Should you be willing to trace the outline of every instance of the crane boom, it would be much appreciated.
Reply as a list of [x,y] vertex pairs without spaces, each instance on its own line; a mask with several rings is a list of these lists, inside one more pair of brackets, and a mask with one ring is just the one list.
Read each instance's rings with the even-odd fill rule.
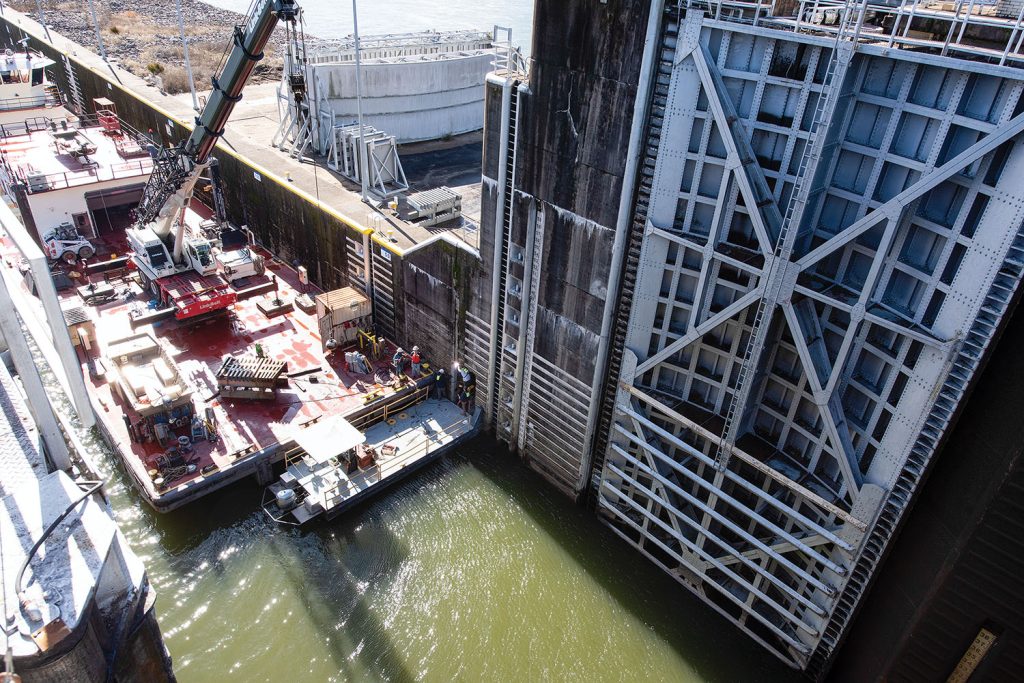
[[196,126],[184,147],[184,152],[197,165],[205,163],[213,149],[235,105],[241,98],[241,93],[256,63],[262,59],[264,49],[278,21],[295,21],[298,11],[295,0],[258,0],[261,6],[250,15],[244,27],[235,27],[233,40],[234,46],[226,62],[220,77],[213,80],[214,90],[200,117],[196,121]]
[[[220,76],[212,79],[213,91],[189,138],[178,147],[160,149],[151,175],[135,215],[138,225],[142,227],[154,222],[152,229],[163,240],[171,234],[175,218],[189,200],[196,182],[206,167],[218,139],[223,135],[226,123],[238,101],[256,63],[263,58],[263,51],[279,21],[295,22],[300,12],[295,0],[256,0],[254,8],[243,26],[235,26],[232,47]],[[174,244],[174,261],[181,257],[182,230],[180,226]]]

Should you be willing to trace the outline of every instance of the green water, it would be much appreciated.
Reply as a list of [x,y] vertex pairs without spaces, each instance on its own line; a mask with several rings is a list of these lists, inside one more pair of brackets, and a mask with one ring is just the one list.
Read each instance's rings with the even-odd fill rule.
[[612,534],[589,513],[564,499],[488,438],[480,438],[372,502],[326,525],[304,530],[277,528],[259,511],[260,488],[247,482],[163,517],[147,511],[118,473],[108,489],[123,531],[146,564],[158,594],[157,613],[180,681],[301,681],[392,680],[540,681],[545,680],[741,681],[790,680],[793,674]]

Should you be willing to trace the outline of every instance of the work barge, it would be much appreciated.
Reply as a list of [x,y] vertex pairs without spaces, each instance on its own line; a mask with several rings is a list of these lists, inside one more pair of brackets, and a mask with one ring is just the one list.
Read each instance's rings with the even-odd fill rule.
[[[247,246],[264,264],[264,272],[204,289],[197,277],[175,279],[173,300],[155,297],[129,262],[118,201],[133,194],[116,185],[106,190],[110,205],[78,219],[93,251],[88,259],[47,263],[88,399],[106,441],[120,454],[125,469],[147,502],[164,513],[253,474],[265,485],[273,479],[275,466],[302,455],[295,438],[327,417],[342,419],[364,431],[378,422],[406,425],[407,413],[423,403],[434,390],[433,376],[416,381],[393,373],[392,356],[396,346],[373,333],[371,304],[363,292],[349,287],[325,293],[308,282],[307,276],[256,245]],[[63,204],[48,195],[74,190],[74,197],[96,191],[114,177],[132,187],[152,168],[144,162],[130,169],[110,170],[120,163],[117,150],[146,144],[137,132],[119,124],[116,137],[109,134],[114,124],[64,113],[63,118],[38,118],[4,127],[0,141],[5,188],[20,196],[25,208]],[[53,157],[53,131],[70,130],[92,141],[91,168],[27,177],[24,168],[45,169],[41,159]],[[19,244],[17,218],[3,206],[5,236],[0,242],[5,276],[29,302],[35,280],[25,261],[25,234]],[[195,201],[184,217],[195,229],[211,220],[212,209]],[[457,437],[472,432],[470,416],[461,415],[436,428]],[[356,374],[345,361],[345,353],[355,348],[364,350],[369,372]],[[434,401],[437,414],[449,414]],[[35,222],[47,214],[37,211]]]
[[[365,448],[351,465],[364,475],[346,508],[418,469],[476,431],[478,415],[458,409],[447,399],[454,385],[434,382],[433,367],[448,367],[456,354],[444,348],[451,334],[424,336],[414,370],[407,359],[395,364],[396,318],[390,263],[421,243],[442,242],[472,253],[463,221],[423,224],[377,210],[378,229],[341,232],[340,256],[346,267],[334,289],[316,286],[325,264],[314,260],[312,274],[293,254],[276,254],[246,223],[228,221],[229,192],[211,152],[247,77],[247,55],[258,54],[274,25],[267,17],[294,20],[294,2],[264,2],[227,60],[221,80],[226,90],[215,92],[186,143],[168,145],[172,122],[143,134],[120,115],[115,99],[97,96],[84,105],[79,84],[71,84],[68,109],[36,111],[0,128],[0,180],[19,217],[3,206],[3,272],[22,315],[52,328],[60,373],[80,415],[90,414],[147,503],[165,513],[250,475],[265,485],[307,454],[297,443],[321,422],[363,432],[380,423],[390,438]],[[401,335],[410,350],[419,337]]]

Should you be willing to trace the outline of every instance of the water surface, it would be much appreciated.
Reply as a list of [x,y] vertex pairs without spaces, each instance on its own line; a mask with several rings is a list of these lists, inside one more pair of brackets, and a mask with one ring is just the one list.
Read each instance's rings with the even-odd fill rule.
[[485,436],[340,519],[307,530],[276,528],[257,507],[261,489],[248,481],[165,516],[150,512],[115,471],[109,489],[119,523],[146,566],[158,593],[157,611],[180,681],[486,680],[491,681],[745,681],[788,680],[791,672],[608,531],[590,513],[570,503]]

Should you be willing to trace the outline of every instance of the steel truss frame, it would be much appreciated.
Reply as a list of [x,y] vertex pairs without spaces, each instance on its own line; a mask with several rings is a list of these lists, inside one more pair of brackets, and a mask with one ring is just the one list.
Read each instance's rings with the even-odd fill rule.
[[[752,122],[764,97],[774,50],[793,36],[769,36],[745,119],[737,114],[726,78],[735,86],[737,67],[725,64],[733,34],[723,30],[716,58],[710,51],[701,13],[691,11],[681,22],[671,64],[672,78],[660,147],[654,154],[655,197],[647,211],[637,286],[597,505],[614,530],[786,662],[801,669],[835,642],[863,585],[859,573],[854,591],[848,577],[877,560],[876,537],[884,545],[892,528],[878,532],[908,471],[911,451],[885,453],[889,461],[870,467],[865,433],[885,432],[877,409],[867,422],[850,414],[843,393],[866,385],[857,368],[875,335],[894,339],[892,367],[913,367],[912,355],[928,356],[923,371],[909,374],[921,403],[892,418],[912,446],[923,428],[934,446],[930,419],[982,308],[967,306],[968,316],[955,324],[930,321],[922,300],[915,310],[892,303],[888,293],[900,283],[901,255],[910,249],[931,191],[963,190],[967,197],[952,227],[927,226],[947,240],[929,271],[917,279],[935,291],[957,245],[972,202],[998,151],[1024,131],[1024,113],[1014,116],[1024,85],[1009,79],[993,125],[978,122],[975,139],[946,153],[971,76],[962,61],[934,59],[952,74],[947,111],[932,113],[937,131],[927,155],[915,163],[899,191],[885,194],[886,151],[893,142],[904,110],[920,113],[908,101],[910,85],[921,66],[910,63],[903,88],[886,105],[894,109],[863,185],[848,200],[858,202],[857,215],[832,232],[822,226],[828,197],[845,195],[835,182],[840,155],[859,148],[846,139],[868,69],[838,27],[834,46],[807,43],[811,54],[787,135],[780,168],[769,178],[751,146],[761,128]],[[803,463],[750,437],[772,409],[769,388],[784,354],[795,356],[790,405],[780,419],[815,445]],[[712,217],[704,233],[694,230],[697,191],[687,187],[687,171],[695,188],[706,165],[722,165]],[[726,357],[725,368],[698,379],[709,390],[703,406],[693,402],[693,370],[711,353]],[[725,244],[741,218],[749,228],[749,240],[741,254]],[[1024,221],[1024,192],[1009,193],[1004,182],[997,191]],[[899,372],[891,372],[870,394],[885,397],[898,385]],[[989,259],[997,269],[1019,226],[1010,224],[1000,252]],[[996,275],[992,271],[973,284],[982,299]],[[800,424],[802,404],[814,405],[814,424]],[[686,377],[681,390],[674,379],[662,387],[662,375]],[[695,282],[680,299],[684,277]],[[900,488],[896,517],[907,502]],[[848,277],[856,259],[859,278]],[[764,28],[747,33],[765,39]]]

